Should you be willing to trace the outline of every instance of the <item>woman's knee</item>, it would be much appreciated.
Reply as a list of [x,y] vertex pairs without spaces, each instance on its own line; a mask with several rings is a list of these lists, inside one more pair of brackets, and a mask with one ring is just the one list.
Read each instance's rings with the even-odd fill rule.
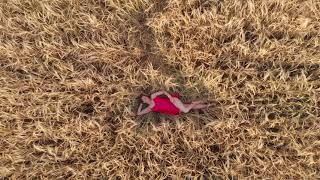
[[184,107],[181,109],[184,113],[188,113],[193,107],[192,103],[191,105],[188,105]]
[[190,109],[186,109],[184,108],[180,110],[183,111],[181,112],[187,113],[191,110]]

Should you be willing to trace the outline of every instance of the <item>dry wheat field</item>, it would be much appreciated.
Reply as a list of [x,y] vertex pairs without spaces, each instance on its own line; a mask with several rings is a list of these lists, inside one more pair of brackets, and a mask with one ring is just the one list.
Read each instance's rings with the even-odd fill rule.
[[[320,0],[117,0],[0,0],[0,179],[293,179],[320,179]],[[181,93],[184,101],[200,99],[211,101],[213,106],[205,110],[192,112],[178,116],[168,116],[154,113],[142,116],[135,116],[140,94],[149,94],[160,89]]]

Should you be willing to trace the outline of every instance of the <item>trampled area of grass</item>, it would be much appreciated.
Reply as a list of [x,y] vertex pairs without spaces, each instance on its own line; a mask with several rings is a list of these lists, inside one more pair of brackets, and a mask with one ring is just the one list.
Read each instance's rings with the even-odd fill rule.
[[[232,0],[21,0],[0,0],[0,177],[16,179],[46,178],[53,179],[88,179],[97,178],[120,179],[259,179],[316,179],[320,176],[320,2],[316,0],[256,0],[240,1]],[[208,100],[215,105],[204,111],[195,111],[176,117],[152,114],[139,117],[135,115],[138,103],[137,97],[160,89],[181,93],[185,101],[200,99]]]

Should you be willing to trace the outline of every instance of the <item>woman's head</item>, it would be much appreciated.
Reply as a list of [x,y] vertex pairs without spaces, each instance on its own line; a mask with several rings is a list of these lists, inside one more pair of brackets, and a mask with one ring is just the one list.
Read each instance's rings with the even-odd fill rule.
[[141,101],[142,99],[143,103],[150,104],[152,103],[152,101],[149,97],[145,96],[141,96]]

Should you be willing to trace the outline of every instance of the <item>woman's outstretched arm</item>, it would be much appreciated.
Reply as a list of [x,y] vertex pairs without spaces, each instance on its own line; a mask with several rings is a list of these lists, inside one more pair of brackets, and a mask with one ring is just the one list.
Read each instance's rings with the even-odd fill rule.
[[151,95],[151,99],[154,99],[158,96],[164,94],[168,93],[167,92],[163,90],[156,92],[152,94]]

